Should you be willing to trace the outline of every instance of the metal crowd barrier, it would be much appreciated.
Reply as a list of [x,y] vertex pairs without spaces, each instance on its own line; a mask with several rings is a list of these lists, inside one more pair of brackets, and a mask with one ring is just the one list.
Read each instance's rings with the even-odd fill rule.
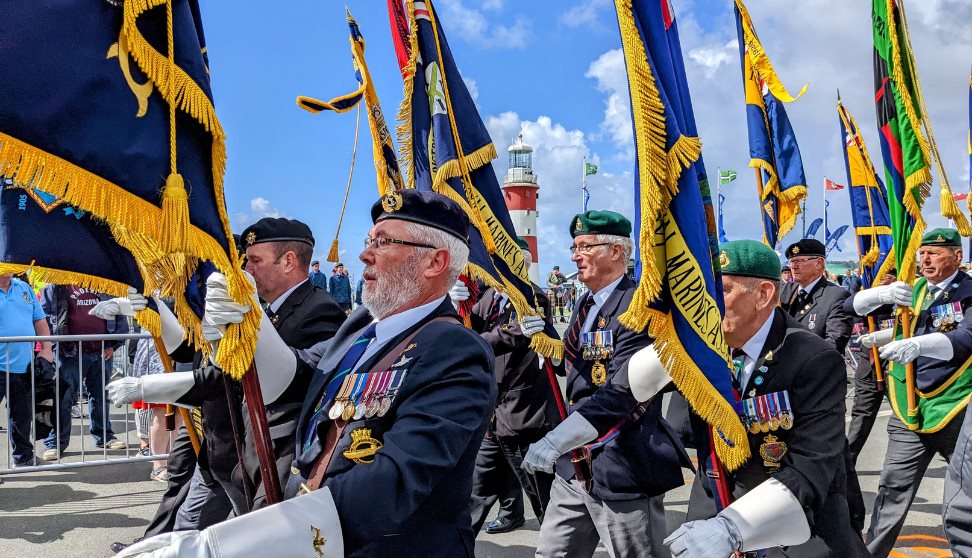
[[[0,406],[0,425],[4,429],[0,434],[0,475],[28,473],[167,459],[168,453],[147,456],[139,454],[139,438],[130,436],[134,422],[134,410],[128,404],[122,409],[115,408],[107,398],[104,386],[115,379],[132,374],[132,364],[128,354],[129,342],[152,338],[148,332],[137,333],[93,335],[0,336],[0,352],[6,353],[4,362],[10,362],[11,343],[30,343],[32,354],[36,359],[35,347],[37,342],[53,342],[55,376],[53,422],[56,447],[61,447],[61,418],[60,414],[62,370],[61,343],[78,343],[76,355],[64,357],[63,364],[74,360],[77,365],[77,384],[73,393],[76,404],[81,406],[80,418],[69,415],[72,423],[68,449],[58,452],[57,460],[45,465],[36,464],[45,451],[44,440],[37,438],[36,361],[32,359],[29,366],[31,410],[30,439],[36,459],[30,460],[28,465],[15,465],[13,455],[13,422],[10,417],[11,403],[11,376],[17,375],[0,369],[0,375],[5,381],[4,404]],[[108,370],[106,358],[100,359],[101,393],[88,392],[87,401],[83,402],[84,387],[84,352],[79,343],[84,341],[100,343],[100,354],[104,354],[106,348],[120,341],[125,342],[112,354],[112,369]],[[91,403],[94,397],[101,397],[104,402],[101,406],[102,448],[96,448],[89,431]],[[104,439],[105,428],[111,418],[114,437],[126,443],[124,450],[107,450],[108,440]],[[169,432],[170,448],[176,433]],[[120,432],[115,425],[124,425]]]

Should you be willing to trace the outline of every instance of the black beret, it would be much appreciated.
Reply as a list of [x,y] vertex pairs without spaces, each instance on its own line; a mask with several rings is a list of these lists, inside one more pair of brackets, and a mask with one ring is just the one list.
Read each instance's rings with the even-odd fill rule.
[[305,223],[293,219],[265,217],[245,229],[240,235],[245,248],[261,243],[272,242],[303,242],[313,247],[315,243],[311,230]]
[[456,202],[441,194],[435,192],[412,189],[403,189],[390,192],[375,202],[371,210],[373,224],[388,219],[395,219],[408,221],[438,229],[458,238],[468,245],[470,221],[466,213]]
[[628,219],[618,213],[611,211],[590,210],[584,213],[575,215],[571,222],[570,231],[572,238],[578,235],[593,234],[605,234],[628,237],[632,230],[632,225]]
[[826,252],[824,244],[815,239],[809,238],[804,238],[795,243],[791,244],[785,251],[785,256],[788,260],[794,257],[826,257]]

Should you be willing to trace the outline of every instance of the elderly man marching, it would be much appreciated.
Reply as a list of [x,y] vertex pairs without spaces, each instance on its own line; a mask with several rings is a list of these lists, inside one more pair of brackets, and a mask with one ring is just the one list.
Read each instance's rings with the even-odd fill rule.
[[612,211],[591,211],[575,216],[570,223],[572,260],[577,264],[578,278],[591,290],[579,299],[564,336],[569,414],[564,421],[541,439],[530,446],[522,466],[529,471],[557,472],[542,525],[536,557],[590,557],[601,540],[612,557],[664,556],[666,552],[662,542],[666,528],[663,504],[663,493],[683,484],[681,465],[689,466],[683,448],[669,425],[661,418],[661,398],[651,398],[668,380],[653,389],[636,390],[619,371],[633,355],[653,341],[643,332],[623,328],[617,319],[627,308],[637,285],[626,275],[626,264],[633,249],[630,221]]
[[[868,557],[864,544],[850,526],[845,491],[844,460],[844,401],[846,377],[843,359],[830,343],[807,330],[778,306],[781,276],[779,258],[771,248],[750,239],[722,244],[721,260],[725,305],[723,330],[727,344],[732,348],[734,368],[733,385],[742,398],[737,407],[749,431],[750,459],[726,478],[736,501],[718,513],[703,459],[698,478],[693,485],[687,518],[691,519],[666,539],[674,556],[724,558],[737,551],[766,551],[759,556],[816,557],[846,556]],[[701,455],[708,455],[708,435],[697,415],[694,421]],[[633,364],[628,369],[631,384],[640,383],[644,371]],[[785,552],[778,550],[780,545],[789,545]]]
[[[284,501],[200,531],[187,531],[151,538],[127,549],[123,556],[292,558],[299,556],[355,557],[388,556],[473,556],[474,544],[469,507],[473,466],[496,397],[492,351],[476,333],[463,327],[447,295],[467,261],[469,220],[457,204],[439,193],[404,190],[388,194],[372,207],[373,223],[360,258],[365,265],[364,306],[351,315],[328,344],[305,397],[296,434],[297,446]],[[274,372],[293,375],[288,366]]]
[[[954,450],[972,390],[972,374],[967,373],[972,352],[972,278],[958,269],[962,262],[961,238],[956,230],[939,228],[924,234],[918,256],[921,276],[912,287],[902,282],[869,289],[853,296],[844,306],[862,316],[886,305],[896,304],[900,307],[913,307],[910,337],[904,338],[900,319],[893,330],[885,330],[862,337],[862,345],[881,347],[880,357],[894,362],[886,377],[888,397],[894,412],[888,423],[888,446],[867,537],[869,551],[876,557],[888,556],[894,545],[925,471],[936,453],[949,461]],[[905,385],[906,363],[913,363],[916,371],[917,414],[909,414]]]

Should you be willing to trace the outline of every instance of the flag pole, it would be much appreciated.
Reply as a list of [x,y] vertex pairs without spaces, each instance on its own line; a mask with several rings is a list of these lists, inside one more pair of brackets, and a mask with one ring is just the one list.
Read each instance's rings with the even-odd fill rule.
[[583,213],[586,209],[585,206],[586,179],[587,171],[586,155],[583,157],[582,170],[582,179],[581,202],[581,207]]
[[[762,218],[763,206],[763,198],[764,188],[763,181],[761,173],[761,169],[758,167],[754,167],[755,174],[759,200],[761,218]],[[765,228],[765,222],[764,225],[764,240],[769,246],[769,239],[766,233]],[[771,246],[769,247],[775,249],[775,246]]]
[[[824,182],[823,189],[823,201],[824,223],[824,232],[825,260],[825,266],[826,264],[826,258],[828,238],[828,216],[826,196],[827,190],[826,182]],[[826,181],[826,177],[824,180]]]

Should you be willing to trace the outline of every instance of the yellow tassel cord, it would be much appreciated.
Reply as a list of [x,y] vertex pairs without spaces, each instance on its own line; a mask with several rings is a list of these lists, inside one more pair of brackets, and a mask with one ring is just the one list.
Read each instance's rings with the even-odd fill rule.
[[[651,309],[647,305],[657,298],[662,288],[661,270],[665,261],[656,261],[653,249],[656,224],[677,191],[677,181],[683,169],[700,157],[701,144],[697,138],[681,138],[666,152],[664,108],[632,13],[631,0],[615,0],[631,95],[641,188],[642,222],[640,226],[639,242],[641,247],[642,278],[628,309],[620,318],[623,325],[638,331],[644,330],[655,339],[654,345],[674,382],[698,414],[709,423],[724,426],[723,433],[735,443],[732,447],[717,435],[715,443],[718,456],[730,471],[736,470],[749,459],[750,453],[746,431],[735,411],[710,383],[679,342],[671,316]],[[728,374],[728,353],[726,368]]]
[[413,136],[412,121],[412,98],[414,90],[414,76],[416,71],[419,54],[417,42],[417,25],[414,15],[414,0],[407,0],[406,5],[409,21],[409,30],[410,55],[403,72],[403,92],[404,96],[396,117],[400,123],[396,128],[396,138],[399,143],[399,162],[402,174],[405,178],[405,188],[415,188],[414,154],[412,140]]
[[[183,177],[177,172],[177,141],[176,106],[174,102],[168,101],[169,109],[169,129],[170,173],[166,180],[162,195],[161,204],[163,212],[163,219],[161,223],[160,242],[162,248],[167,254],[185,251],[190,229],[188,198]],[[167,0],[166,5],[166,21],[169,71],[168,75],[170,92],[173,88],[174,72],[170,69],[175,67],[174,49],[173,12],[172,0]]]
[[[967,237],[972,236],[972,227],[953,197],[947,176],[944,172],[940,153],[931,126],[930,120],[922,116],[928,114],[916,65],[914,60],[909,30],[906,19],[903,1],[899,5],[899,12],[901,16],[901,27],[908,50],[905,57],[908,71],[913,80],[915,91],[915,99],[921,114],[916,114],[904,81],[900,81],[903,101],[908,117],[923,148],[922,152],[928,165],[934,162],[941,186],[940,199],[942,216],[953,220],[960,235]],[[899,80],[901,55],[897,48],[897,26],[889,16],[889,36],[894,37],[892,45],[895,63],[895,79]],[[927,143],[922,144],[921,128],[927,135]],[[928,183],[932,179],[929,172]],[[916,127],[916,118],[920,127]],[[929,150],[932,155],[928,157]]]
[[360,102],[357,106],[356,124],[349,173],[344,198],[335,236],[330,250],[327,257],[327,261],[334,263],[339,263],[338,239],[349,195],[354,172],[358,142],[361,117],[361,106]]

